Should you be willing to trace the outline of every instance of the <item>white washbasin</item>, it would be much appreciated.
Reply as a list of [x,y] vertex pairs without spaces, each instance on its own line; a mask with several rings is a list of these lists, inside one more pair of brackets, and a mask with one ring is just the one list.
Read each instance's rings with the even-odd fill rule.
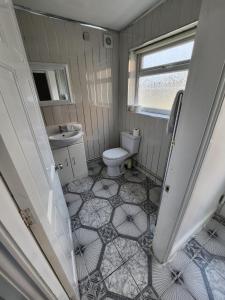
[[51,146],[56,147],[64,147],[69,146],[75,143],[82,137],[84,133],[81,131],[75,131],[71,132],[67,132],[59,133],[52,135],[48,137],[50,142]]

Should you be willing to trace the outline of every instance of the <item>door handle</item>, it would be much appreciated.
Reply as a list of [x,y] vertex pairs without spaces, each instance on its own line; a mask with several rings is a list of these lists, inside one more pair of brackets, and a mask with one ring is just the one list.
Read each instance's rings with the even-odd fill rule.
[[55,165],[55,169],[56,171],[61,170],[63,169],[63,165],[60,163]]

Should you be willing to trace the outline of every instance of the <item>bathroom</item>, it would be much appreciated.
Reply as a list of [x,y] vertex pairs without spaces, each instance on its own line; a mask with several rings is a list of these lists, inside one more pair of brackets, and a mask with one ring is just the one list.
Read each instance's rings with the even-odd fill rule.
[[[20,290],[22,299],[127,300],[168,299],[225,299],[225,277],[221,270],[225,270],[225,244],[224,165],[223,127],[225,118],[223,98],[223,68],[225,42],[219,39],[224,23],[225,4],[220,0],[216,0],[215,6],[208,0],[142,0],[137,6],[134,0],[114,3],[87,0],[61,1],[48,1],[8,0],[0,2],[1,17],[0,26],[0,54],[3,83],[0,87],[1,94],[12,100],[1,101],[0,136],[0,190],[6,202],[3,211],[7,211],[11,196],[15,201],[26,227],[21,229],[18,238],[8,219],[1,215],[0,219],[5,227],[9,227],[11,236],[15,235],[16,244],[32,266],[32,270],[18,260],[19,266],[31,278],[33,294],[24,287]],[[11,98],[10,92],[5,90],[12,82],[7,71],[15,68],[16,85],[21,88],[20,99],[15,106],[16,90]],[[6,260],[15,259],[16,247],[9,254],[0,228],[0,254]],[[16,287],[23,286],[13,276],[13,271],[9,276]],[[212,52],[218,52],[214,62],[210,58]],[[0,279],[0,297],[5,286]],[[220,157],[220,163],[214,163],[215,156]],[[212,190],[205,189],[211,184],[215,185]],[[5,299],[16,299],[5,294]],[[11,52],[7,55],[8,43]],[[22,247],[29,242],[31,247]],[[26,235],[27,228],[32,237]],[[218,141],[211,145],[211,139]]]

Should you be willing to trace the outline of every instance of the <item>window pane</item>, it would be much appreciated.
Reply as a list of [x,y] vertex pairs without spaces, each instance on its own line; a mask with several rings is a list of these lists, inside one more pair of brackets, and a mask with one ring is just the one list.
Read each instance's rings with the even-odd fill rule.
[[189,41],[184,43],[159,50],[146,54],[142,55],[141,68],[144,69],[169,64],[177,62],[191,59],[192,52],[194,43],[194,41]]
[[180,71],[173,72],[154,75],[143,76],[139,77],[138,90],[138,104],[144,107],[150,108],[154,110],[156,109],[170,111],[176,94],[178,90],[186,88],[185,87],[188,73],[188,70]]

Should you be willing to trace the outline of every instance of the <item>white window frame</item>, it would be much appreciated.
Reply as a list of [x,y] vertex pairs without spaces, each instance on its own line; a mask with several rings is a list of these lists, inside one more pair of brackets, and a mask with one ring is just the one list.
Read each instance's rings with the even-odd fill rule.
[[154,52],[170,46],[177,45],[189,40],[193,40],[196,32],[196,27],[197,23],[195,22],[183,28],[166,35],[160,37],[135,49],[131,49],[129,57],[128,80],[128,111],[158,117],[165,118],[169,118],[170,111],[166,110],[155,109],[150,107],[143,107],[139,105],[138,96],[138,82],[140,77],[146,75],[162,74],[174,71],[180,71],[189,69],[190,60],[186,60],[154,67],[147,68],[145,69],[141,69],[141,59],[144,54]]

